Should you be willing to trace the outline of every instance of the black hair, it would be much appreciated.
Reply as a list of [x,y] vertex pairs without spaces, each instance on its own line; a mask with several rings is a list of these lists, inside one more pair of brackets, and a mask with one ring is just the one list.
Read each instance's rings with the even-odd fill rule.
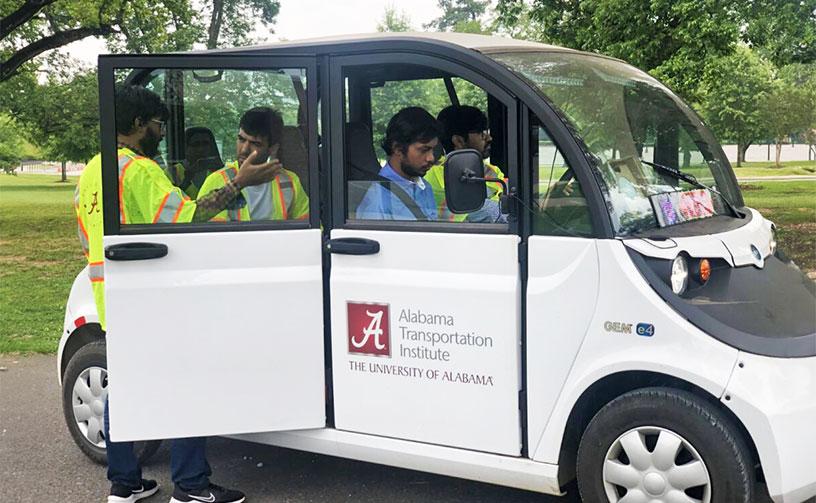
[[283,127],[283,120],[281,114],[277,111],[269,107],[254,107],[243,114],[240,120],[240,128],[244,130],[248,135],[266,137],[270,146],[280,143]]
[[385,137],[382,144],[382,148],[389,157],[393,154],[395,144],[401,152],[406,152],[409,145],[416,142],[428,142],[435,138],[441,137],[443,130],[442,125],[429,113],[421,107],[408,107],[402,109],[390,119],[387,125]]
[[438,115],[437,119],[442,125],[444,129],[444,133],[440,140],[446,152],[451,152],[456,149],[451,139],[455,135],[461,136],[466,139],[471,132],[482,131],[486,130],[488,126],[488,120],[486,115],[476,107],[451,105],[443,109]]
[[152,91],[140,86],[119,84],[115,89],[115,121],[117,134],[128,135],[135,131],[135,122],[138,117],[145,123],[154,118],[165,121],[169,118],[169,110],[162,102],[160,97]]

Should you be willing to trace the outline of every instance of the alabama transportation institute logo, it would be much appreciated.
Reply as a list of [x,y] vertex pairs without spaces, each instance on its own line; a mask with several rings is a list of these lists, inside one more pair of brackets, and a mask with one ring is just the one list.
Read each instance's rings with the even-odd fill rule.
[[387,357],[391,357],[389,306],[388,304],[380,304],[347,302],[348,332],[348,343],[349,353],[363,355]]

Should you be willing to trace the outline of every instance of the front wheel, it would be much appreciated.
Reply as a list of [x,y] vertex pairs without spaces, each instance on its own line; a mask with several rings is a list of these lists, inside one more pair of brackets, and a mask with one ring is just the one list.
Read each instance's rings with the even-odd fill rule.
[[732,421],[718,409],[691,393],[669,388],[646,388],[624,394],[603,407],[593,418],[581,439],[577,461],[578,486],[583,501],[617,503],[750,503],[753,499],[754,475],[749,451]]
[[[70,433],[75,442],[83,453],[96,463],[107,464],[104,430],[104,408],[107,395],[107,372],[105,339],[89,343],[82,347],[71,357],[64,374],[62,395],[64,416]],[[146,462],[158,449],[162,441],[135,442],[134,451],[141,462]]]

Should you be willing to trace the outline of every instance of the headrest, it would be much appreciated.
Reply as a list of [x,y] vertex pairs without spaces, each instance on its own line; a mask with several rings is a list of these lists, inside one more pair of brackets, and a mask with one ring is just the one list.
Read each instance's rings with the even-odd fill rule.
[[373,175],[377,175],[382,168],[376,156],[373,143],[372,133],[365,124],[357,122],[351,122],[346,124],[345,132],[346,162],[348,179],[355,180],[368,180],[373,179]]

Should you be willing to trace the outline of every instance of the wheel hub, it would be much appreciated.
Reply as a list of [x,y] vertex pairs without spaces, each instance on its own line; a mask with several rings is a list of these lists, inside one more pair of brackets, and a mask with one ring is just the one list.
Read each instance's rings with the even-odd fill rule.
[[644,488],[649,495],[654,496],[660,496],[665,492],[667,483],[664,477],[658,473],[654,472],[646,474],[642,482]]

